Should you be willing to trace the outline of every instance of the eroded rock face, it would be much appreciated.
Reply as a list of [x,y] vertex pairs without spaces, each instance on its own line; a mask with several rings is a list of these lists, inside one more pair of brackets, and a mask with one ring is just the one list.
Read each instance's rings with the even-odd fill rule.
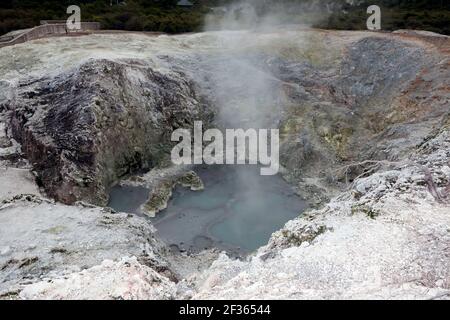
[[285,117],[281,124],[282,146],[280,151],[282,162],[293,175],[305,179],[319,179],[319,184],[331,186],[350,182],[363,171],[360,166],[354,166],[343,172],[336,169],[347,164],[362,162],[368,159],[375,160],[399,160],[413,152],[432,131],[437,127],[450,111],[450,103],[448,91],[450,74],[448,57],[430,49],[430,44],[407,41],[410,39],[395,39],[375,36],[363,38],[344,47],[345,53],[335,65],[315,66],[307,61],[285,65],[278,65],[275,74],[291,85],[288,94],[290,101]]
[[172,131],[180,127],[189,127],[195,120],[202,119],[207,123],[210,117],[208,109],[196,95],[188,78],[176,73],[164,74],[153,70],[142,61],[136,60],[117,61],[99,60],[92,60],[71,71],[50,79],[41,79],[20,84],[18,97],[11,120],[14,136],[21,142],[23,151],[38,174],[38,178],[48,195],[63,203],[72,203],[78,200],[82,200],[98,204],[106,204],[107,189],[122,176],[141,170],[147,170],[161,163],[170,152],[170,136]]

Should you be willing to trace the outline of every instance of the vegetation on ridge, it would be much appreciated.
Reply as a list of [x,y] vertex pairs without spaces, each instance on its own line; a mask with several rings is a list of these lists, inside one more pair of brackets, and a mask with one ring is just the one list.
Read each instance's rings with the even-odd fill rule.
[[[206,14],[211,13],[213,7],[228,5],[233,0],[190,0],[194,5],[190,7],[177,6],[178,0],[56,0],[3,0],[0,4],[0,34],[19,29],[29,28],[39,24],[39,20],[59,20],[67,18],[66,9],[69,5],[76,4],[82,8],[82,21],[99,21],[104,29],[139,31],[152,31],[172,33],[192,32],[202,30]],[[427,30],[450,35],[450,2],[443,0],[352,0],[326,0],[322,1],[306,0],[279,0],[275,2],[266,0],[249,0],[255,5],[258,13],[271,12],[275,6],[286,6],[290,15],[286,17],[286,23],[306,12],[306,17],[311,17],[311,12],[320,13],[320,21],[316,21],[315,26],[323,28],[357,30],[365,29],[367,16],[366,10],[369,5],[376,4],[382,8],[382,30],[411,29]]]

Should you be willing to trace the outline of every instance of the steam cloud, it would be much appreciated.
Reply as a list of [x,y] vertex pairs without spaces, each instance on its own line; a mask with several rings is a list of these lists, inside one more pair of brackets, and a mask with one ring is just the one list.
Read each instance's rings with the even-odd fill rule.
[[270,0],[238,0],[225,7],[216,8],[213,13],[207,16],[205,27],[206,31],[215,30],[232,30],[255,29],[262,30],[276,26],[292,24],[310,26],[322,20],[332,13],[341,10],[343,4],[354,4],[358,0],[307,0],[301,1],[297,0],[280,0],[276,1]]
[[[286,100],[282,82],[272,75],[270,62],[278,57],[274,54],[280,47],[288,44],[282,42],[284,32],[310,26],[327,15],[333,7],[338,7],[335,2],[312,0],[306,1],[284,0],[279,1],[257,0],[241,0],[232,3],[228,6],[218,8],[206,18],[206,31],[217,31],[212,38],[215,43],[220,49],[216,56],[211,58],[206,69],[210,70],[209,82],[218,112],[217,119],[220,125],[226,128],[256,128],[277,129],[280,118],[281,109]],[[294,46],[303,44],[297,42]],[[299,42],[304,41],[299,38]]]
[[[315,1],[300,3],[293,1],[275,1],[248,0],[235,2],[225,8],[216,9],[216,12],[207,17],[206,31],[220,30],[220,32],[211,32],[214,43],[219,45],[220,50],[207,61],[208,65],[205,69],[210,70],[208,82],[218,112],[217,119],[218,125],[224,129],[252,128],[259,129],[278,129],[287,100],[283,82],[274,76],[271,69],[272,60],[279,58],[276,53],[280,46],[289,44],[283,43],[283,32],[296,32],[299,26],[308,27],[328,13],[327,7],[323,2]],[[253,190],[256,196],[259,192],[257,177],[249,174],[241,177],[240,184]],[[302,45],[302,39],[298,38],[300,43],[294,45]]]

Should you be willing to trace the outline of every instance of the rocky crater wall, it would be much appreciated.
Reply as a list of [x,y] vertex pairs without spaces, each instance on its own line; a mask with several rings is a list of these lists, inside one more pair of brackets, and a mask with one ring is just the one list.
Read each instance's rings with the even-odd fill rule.
[[142,61],[122,61],[92,60],[66,74],[50,79],[41,79],[36,82],[20,83],[20,90],[11,119],[13,134],[22,145],[23,151],[37,172],[39,182],[50,196],[59,201],[70,204],[78,200],[82,200],[97,204],[106,204],[108,188],[119,179],[129,174],[149,169],[165,161],[171,149],[170,135],[175,128],[192,126],[194,120],[203,119],[207,123],[209,115],[208,109],[196,95],[189,80],[175,73],[163,74],[153,70]]
[[[243,103],[234,113],[235,119],[245,115],[238,109],[248,102],[248,95],[264,97],[267,92],[258,92],[250,77],[235,76],[223,68],[230,58],[264,75],[265,87],[280,95],[264,104],[277,103],[276,109],[265,108],[262,115],[270,117],[281,130],[281,161],[287,178],[312,205],[319,205],[327,201],[326,195],[341,189],[367,169],[364,165],[352,165],[369,160],[400,160],[423,141],[449,113],[449,78],[448,61],[441,56],[434,43],[401,36],[374,35],[363,33],[336,34],[309,31],[304,33],[288,33],[269,35],[243,35],[245,46],[226,47],[227,53],[219,52],[222,35],[199,35],[161,38],[152,44],[169,41],[170,50],[156,56],[159,64],[148,58],[90,59],[71,69],[53,77],[23,78],[15,90],[15,99],[9,106],[12,112],[11,122],[14,134],[37,173],[39,182],[50,196],[66,204],[81,200],[104,205],[108,188],[124,176],[167,163],[171,148],[170,135],[175,128],[191,128],[194,119],[210,123],[228,100],[232,108],[239,102]],[[216,41],[219,48],[209,46]]]

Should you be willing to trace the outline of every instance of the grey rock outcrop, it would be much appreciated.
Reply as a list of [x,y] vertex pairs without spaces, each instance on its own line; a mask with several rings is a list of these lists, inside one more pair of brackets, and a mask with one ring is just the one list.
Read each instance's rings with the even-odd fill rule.
[[132,173],[147,170],[166,161],[171,148],[170,135],[175,128],[192,126],[194,120],[201,119],[208,123],[210,117],[208,108],[194,92],[192,83],[181,75],[174,72],[163,74],[146,65],[144,61],[138,60],[109,61],[105,60],[91,60],[72,70],[49,79],[35,79],[19,83],[17,103],[10,107],[13,111],[11,123],[14,136],[22,145],[22,149],[38,175],[38,181],[52,198],[65,203],[74,203],[77,199],[97,204],[106,204],[108,188],[122,177]]

